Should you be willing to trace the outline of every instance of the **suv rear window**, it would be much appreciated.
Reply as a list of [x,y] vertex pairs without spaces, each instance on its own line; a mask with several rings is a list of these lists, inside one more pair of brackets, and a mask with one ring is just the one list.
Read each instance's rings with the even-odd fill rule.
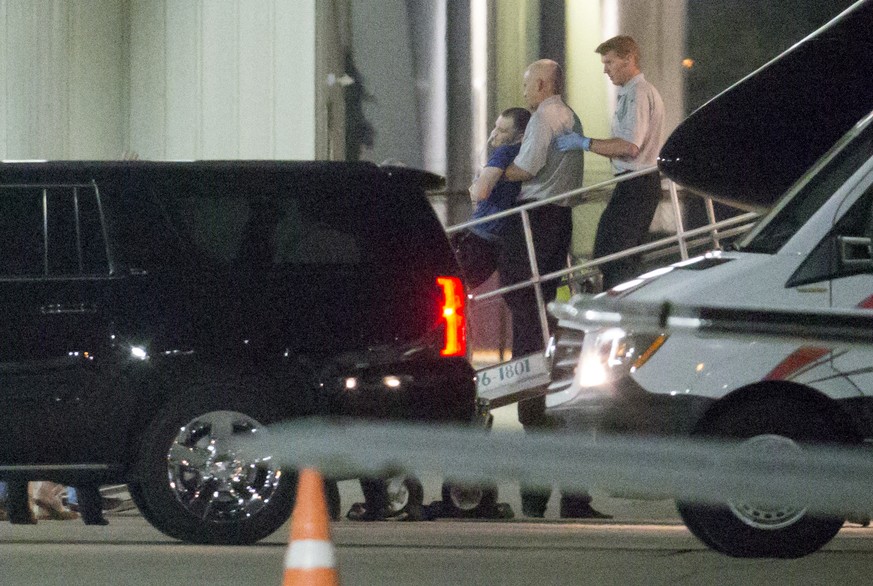
[[281,173],[271,177],[246,176],[228,177],[216,174],[207,181],[202,176],[152,182],[147,191],[125,194],[120,206],[115,207],[116,231],[122,241],[122,255],[128,265],[150,271],[183,263],[189,266],[217,270],[224,268],[311,267],[321,265],[353,266],[376,261],[385,248],[384,237],[371,226],[373,196],[354,192],[340,180],[320,188],[283,181]]
[[217,194],[201,197],[181,197],[162,199],[168,217],[182,239],[191,243],[199,255],[218,266],[246,262],[256,265],[319,264],[361,264],[365,246],[362,234],[349,230],[350,226],[333,224],[305,211],[300,201],[294,198],[277,198],[271,201],[259,200]]

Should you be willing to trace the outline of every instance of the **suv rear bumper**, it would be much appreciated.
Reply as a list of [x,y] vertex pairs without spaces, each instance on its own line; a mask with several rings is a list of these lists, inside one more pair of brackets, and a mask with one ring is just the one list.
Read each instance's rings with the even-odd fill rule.
[[415,421],[469,423],[476,418],[476,395],[475,372],[465,358],[422,357],[386,359],[382,357],[376,360],[368,354],[368,360],[358,360],[344,366],[333,365],[330,373],[321,377],[320,383],[324,393],[323,414],[332,416]]

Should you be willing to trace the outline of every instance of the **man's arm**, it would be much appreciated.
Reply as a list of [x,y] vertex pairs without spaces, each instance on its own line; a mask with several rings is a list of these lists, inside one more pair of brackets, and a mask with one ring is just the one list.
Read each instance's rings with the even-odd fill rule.
[[608,139],[591,139],[590,145],[588,151],[610,158],[632,159],[638,157],[640,150],[638,146],[621,138],[612,138]]
[[503,169],[496,167],[485,167],[481,173],[471,185],[469,189],[471,199],[478,202],[487,199],[491,192],[504,173]]
[[528,181],[532,179],[534,175],[517,166],[515,163],[511,163],[505,170],[504,174],[507,181]]
[[632,159],[638,156],[640,151],[637,145],[621,138],[599,139],[594,139],[582,136],[576,133],[570,133],[558,137],[555,142],[558,149],[563,152],[574,150],[583,150],[592,152],[609,158]]

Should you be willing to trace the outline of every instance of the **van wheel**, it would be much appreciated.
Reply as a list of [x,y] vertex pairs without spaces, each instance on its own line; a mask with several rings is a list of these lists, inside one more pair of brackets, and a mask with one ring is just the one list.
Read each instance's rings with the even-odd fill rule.
[[189,389],[185,394],[164,407],[145,431],[140,448],[138,476],[130,487],[131,494],[146,520],[167,535],[184,541],[213,544],[250,544],[262,539],[280,527],[289,518],[296,486],[296,474],[286,474],[266,455],[253,458],[237,452],[231,441],[255,433],[265,433],[264,426],[281,415],[281,410],[262,397],[254,398],[241,388],[212,386],[208,389]]
[[396,516],[405,513],[412,517],[419,516],[423,502],[423,487],[421,483],[417,478],[410,476],[397,476],[385,480],[388,502],[389,514]]
[[496,516],[497,488],[492,486],[466,485],[451,483],[443,483],[442,490],[443,515],[448,517],[463,518],[491,518]]
[[[771,504],[734,501],[721,505],[705,505],[679,501],[677,508],[688,529],[699,539],[712,549],[734,557],[750,557],[797,558],[816,551],[830,541],[843,526],[843,517],[811,515],[805,507],[794,507]],[[833,441],[840,439],[827,431],[833,427],[824,415],[805,411],[789,405],[757,401],[734,406],[707,424],[701,435],[716,437],[745,438],[740,448],[751,452],[802,451],[802,443]]]

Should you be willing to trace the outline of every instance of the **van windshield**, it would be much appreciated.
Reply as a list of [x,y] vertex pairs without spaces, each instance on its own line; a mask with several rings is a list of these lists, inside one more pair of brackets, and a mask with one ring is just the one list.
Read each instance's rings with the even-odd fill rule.
[[845,145],[840,152],[822,167],[799,189],[783,198],[760,222],[752,232],[738,245],[738,249],[748,252],[775,254],[844,183],[868,160],[873,156],[873,124],[868,124],[863,130]]

